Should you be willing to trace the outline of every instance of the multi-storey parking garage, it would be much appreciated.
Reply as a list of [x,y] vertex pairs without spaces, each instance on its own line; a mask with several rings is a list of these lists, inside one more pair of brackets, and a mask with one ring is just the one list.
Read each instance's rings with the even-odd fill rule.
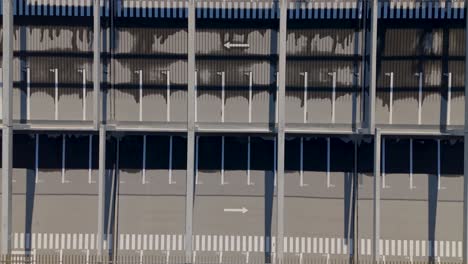
[[231,256],[246,258],[348,258],[461,260],[463,253],[463,154],[465,38],[465,1],[438,0],[240,1],[82,0],[3,0],[3,86],[2,253],[75,254],[154,255],[224,258]]

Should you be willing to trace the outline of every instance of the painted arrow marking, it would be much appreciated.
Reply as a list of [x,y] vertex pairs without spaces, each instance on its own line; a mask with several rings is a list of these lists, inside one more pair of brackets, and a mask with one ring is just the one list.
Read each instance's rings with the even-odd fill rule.
[[233,48],[249,48],[249,44],[247,43],[233,43],[227,42],[223,45],[228,49]]
[[240,208],[230,208],[232,209],[226,208],[225,207],[224,212],[239,212],[243,214],[247,213],[248,211],[248,209],[244,207]]

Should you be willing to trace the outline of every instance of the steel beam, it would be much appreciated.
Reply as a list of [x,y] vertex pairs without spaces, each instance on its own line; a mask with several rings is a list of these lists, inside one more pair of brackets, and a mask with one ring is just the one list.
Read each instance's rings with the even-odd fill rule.
[[12,216],[12,157],[13,151],[12,144],[13,135],[12,116],[13,70],[13,38],[14,34],[13,27],[13,0],[3,0],[3,62],[2,66],[3,72],[3,84],[2,111],[3,115],[2,144],[2,205],[1,244],[2,254],[11,254],[11,238]]
[[185,247],[186,263],[192,263],[192,242],[193,230],[192,226],[193,222],[194,184],[194,160],[195,138],[195,91],[195,21],[195,0],[188,0],[188,76],[187,125],[187,151],[186,198],[186,216]]
[[381,133],[378,127],[375,131],[374,144],[374,188],[373,211],[373,257],[374,263],[378,263],[380,258],[380,193],[381,171],[380,167],[381,163]]
[[277,248],[276,251],[278,259],[278,263],[282,263],[284,250],[283,246],[284,234],[284,175],[285,141],[285,101],[286,67],[286,49],[287,27],[287,0],[280,0],[280,15],[279,44],[278,42],[279,50],[278,73],[278,98],[277,96],[278,104],[278,122],[277,141],[278,143],[276,159],[277,158],[277,216],[277,239],[276,244]]
[[376,60],[377,42],[378,20],[378,0],[372,0],[371,15],[372,22],[371,23],[371,34],[370,49],[369,82],[369,92],[368,97],[369,95],[368,114],[368,124],[369,134],[374,133],[375,129],[375,112],[376,90]]
[[465,59],[465,112],[464,135],[464,185],[463,208],[463,263],[466,264],[468,263],[468,105],[467,101],[468,89],[468,53],[467,54],[468,48],[468,5],[465,4],[466,8],[465,13]]

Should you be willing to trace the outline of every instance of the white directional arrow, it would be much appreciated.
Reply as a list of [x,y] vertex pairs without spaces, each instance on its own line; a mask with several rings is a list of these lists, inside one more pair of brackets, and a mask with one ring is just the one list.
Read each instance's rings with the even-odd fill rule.
[[227,42],[223,45],[228,49],[233,48],[249,48],[249,44],[247,43],[233,43]]
[[238,212],[244,214],[248,212],[248,209],[244,207],[240,208],[231,208],[233,209],[226,208],[225,207],[224,212]]

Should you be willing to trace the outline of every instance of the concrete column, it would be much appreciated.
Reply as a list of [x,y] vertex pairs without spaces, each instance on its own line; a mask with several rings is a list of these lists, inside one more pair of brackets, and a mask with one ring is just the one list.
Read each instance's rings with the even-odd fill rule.
[[369,91],[368,118],[368,128],[370,134],[374,133],[375,129],[375,112],[376,90],[376,61],[377,41],[378,19],[378,0],[372,0],[371,5],[371,22],[371,30],[370,53],[369,78],[370,78],[369,83]]
[[2,144],[2,212],[1,235],[1,244],[2,254],[11,254],[12,200],[11,192],[12,188],[12,161],[13,155],[12,140],[13,136],[12,117],[13,71],[13,0],[3,0],[3,62],[2,66],[3,72],[3,95],[2,100],[3,106],[2,113],[3,111]]
[[[468,105],[467,101],[468,89],[468,53],[465,52],[465,112],[464,137],[464,186],[463,209],[463,263],[468,264]],[[468,18],[468,5],[465,4],[466,8],[465,13],[465,51],[468,51]]]
[[195,0],[189,0],[188,3],[188,76],[188,92],[187,132],[187,155],[186,204],[186,224],[185,241],[186,263],[192,263],[192,241],[193,229],[192,227],[193,221],[194,183],[194,161],[195,139],[195,88],[196,90],[195,83]]
[[374,188],[373,211],[373,247],[372,245],[374,263],[378,263],[380,258],[380,199],[381,165],[381,133],[378,127],[375,131],[374,144]]
[[[104,125],[101,125],[99,129],[99,151],[98,174],[98,231],[97,235],[98,239],[97,246],[97,251],[98,255],[105,255],[103,246],[105,238],[105,232],[106,228],[105,219],[105,189],[106,183],[105,184],[106,161],[106,129]],[[111,241],[108,241],[108,249],[110,244],[111,246]]]
[[101,51],[101,35],[100,12],[100,0],[94,0],[93,3],[93,88],[94,96],[93,100],[94,118],[93,117],[94,128],[99,131],[99,152],[98,175],[98,210],[97,245],[97,252],[99,256],[104,255],[105,228],[105,183],[106,149],[106,129],[104,125],[101,125],[103,111],[102,110],[102,95],[100,87],[101,79],[101,61],[100,57]]
[[287,0],[280,0],[280,17],[279,40],[278,47],[279,45],[278,86],[278,98],[277,96],[278,104],[278,123],[277,140],[278,144],[277,151],[277,204],[277,233],[276,250],[278,259],[278,263],[282,263],[284,250],[283,246],[284,234],[284,169],[285,147],[285,102],[286,58],[287,21]]

